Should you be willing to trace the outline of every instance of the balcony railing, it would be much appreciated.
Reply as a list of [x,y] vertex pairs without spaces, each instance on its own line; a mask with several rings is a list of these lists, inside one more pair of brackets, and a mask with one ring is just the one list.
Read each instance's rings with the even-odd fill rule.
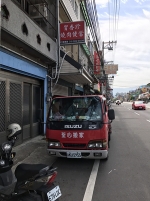
[[57,21],[56,12],[57,14],[56,7],[56,0],[49,0],[48,2],[44,0],[11,0],[19,7],[24,11],[26,15],[32,19],[43,31],[53,39],[56,38],[57,32]]

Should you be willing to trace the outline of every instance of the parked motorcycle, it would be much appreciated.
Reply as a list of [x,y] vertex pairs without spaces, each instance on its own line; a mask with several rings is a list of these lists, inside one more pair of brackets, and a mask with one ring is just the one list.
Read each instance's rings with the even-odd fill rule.
[[16,153],[12,151],[12,147],[14,146],[16,139],[17,141],[18,136],[22,131],[20,125],[19,125],[15,123],[9,125],[8,128],[9,135],[8,136],[8,141],[1,144],[0,147],[0,201],[53,201],[57,200],[61,196],[61,192],[59,186],[55,186],[54,183],[55,177],[56,179],[57,173],[56,168],[51,167],[43,164],[19,164],[16,169],[14,174],[11,169],[13,165],[13,160],[16,154]]

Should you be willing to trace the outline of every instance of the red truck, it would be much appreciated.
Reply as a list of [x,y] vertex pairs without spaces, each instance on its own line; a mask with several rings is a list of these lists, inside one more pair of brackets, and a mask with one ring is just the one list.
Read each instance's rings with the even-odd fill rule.
[[99,95],[84,95],[82,96],[55,97],[52,101],[49,110],[47,118],[46,127],[46,136],[48,143],[48,153],[55,156],[59,157],[76,158],[103,159],[107,159],[108,155],[109,143],[111,131],[111,123],[114,118],[115,120],[115,114],[113,109],[108,109],[105,96]]

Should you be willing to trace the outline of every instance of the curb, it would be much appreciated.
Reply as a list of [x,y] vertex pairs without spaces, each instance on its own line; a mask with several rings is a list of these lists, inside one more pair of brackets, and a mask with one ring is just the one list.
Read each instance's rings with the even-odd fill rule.
[[57,158],[54,156],[50,156],[47,151],[47,142],[45,136],[38,136],[36,137],[31,139],[13,148],[13,151],[16,152],[16,156],[14,159],[14,164],[12,168],[12,171],[15,171],[15,169],[18,165],[22,163],[31,164],[43,164],[51,166],[55,162]]

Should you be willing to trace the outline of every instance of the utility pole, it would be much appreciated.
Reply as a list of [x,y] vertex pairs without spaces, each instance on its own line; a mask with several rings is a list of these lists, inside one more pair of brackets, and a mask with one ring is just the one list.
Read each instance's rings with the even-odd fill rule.
[[[118,42],[116,41],[112,41],[104,42],[103,40],[102,47],[102,52],[103,66],[102,67],[103,71],[103,75],[105,76],[105,81],[106,79],[105,84],[107,88],[108,83],[107,80],[108,82],[108,77],[109,76],[105,75],[104,71],[104,63],[105,65],[104,58],[104,49],[113,50],[113,44],[116,44]],[[101,91],[103,91],[103,86],[101,86]]]
[[104,61],[104,49],[113,50],[113,44],[116,44],[117,42],[118,41],[114,41],[104,42],[103,40],[102,49],[102,56]]

